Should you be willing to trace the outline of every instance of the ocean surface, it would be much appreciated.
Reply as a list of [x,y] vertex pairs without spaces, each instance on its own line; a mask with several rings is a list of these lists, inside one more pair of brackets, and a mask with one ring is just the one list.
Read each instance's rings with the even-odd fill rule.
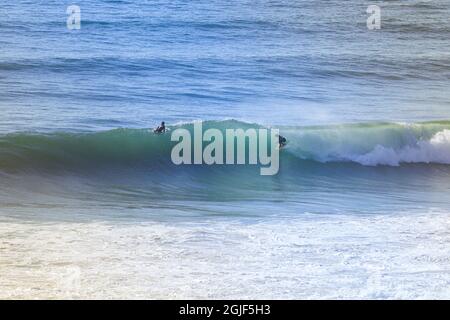
[[[305,0],[157,1],[19,1],[0,3],[0,298],[279,298],[450,299],[450,4],[447,0],[365,1]],[[257,165],[174,165],[170,158],[170,132],[178,128],[191,130],[196,121],[203,121],[204,127],[220,129],[276,128],[289,142],[280,152],[280,172],[273,176],[261,176]],[[368,30],[366,8],[374,3],[381,7],[381,30]],[[81,8],[81,30],[68,30],[66,7],[75,4]],[[151,130],[164,120],[171,131],[157,136]]]

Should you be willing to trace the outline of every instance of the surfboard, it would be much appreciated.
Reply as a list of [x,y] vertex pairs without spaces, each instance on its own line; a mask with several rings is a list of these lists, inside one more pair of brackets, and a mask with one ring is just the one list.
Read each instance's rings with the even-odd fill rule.
[[171,129],[167,128],[166,127],[165,132],[157,132],[156,129],[149,129],[149,131],[154,133],[157,134],[163,134],[170,131],[170,130]]

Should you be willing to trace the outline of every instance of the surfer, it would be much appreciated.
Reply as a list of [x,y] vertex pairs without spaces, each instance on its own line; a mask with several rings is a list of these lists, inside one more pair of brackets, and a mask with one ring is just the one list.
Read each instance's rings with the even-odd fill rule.
[[287,142],[286,138],[280,135],[278,135],[279,141],[279,147],[280,149],[286,145],[287,143]]
[[165,122],[163,122],[165,121],[161,122],[161,125],[157,127],[154,131],[156,133],[164,133],[166,131]]

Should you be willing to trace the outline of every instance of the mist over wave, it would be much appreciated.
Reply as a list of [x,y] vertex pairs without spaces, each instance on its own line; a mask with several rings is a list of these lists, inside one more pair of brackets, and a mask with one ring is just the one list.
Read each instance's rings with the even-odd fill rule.
[[[276,127],[288,140],[288,145],[281,153],[282,157],[287,157],[320,162],[353,162],[367,166],[385,165],[397,166],[403,163],[431,163],[450,164],[450,121],[408,124],[392,123],[366,124],[313,127]],[[111,164],[132,165],[160,162],[164,166],[164,160],[170,162],[170,151],[176,143],[170,140],[170,131],[163,135],[156,135],[149,129],[132,129],[121,128],[113,130],[93,133],[51,133],[47,134],[19,133],[0,136],[0,170],[52,166],[69,168],[74,166]],[[264,126],[231,120],[203,122],[203,131],[215,127],[225,133],[225,129],[258,129]],[[193,131],[193,123],[184,123],[170,127],[172,131],[180,127]]]

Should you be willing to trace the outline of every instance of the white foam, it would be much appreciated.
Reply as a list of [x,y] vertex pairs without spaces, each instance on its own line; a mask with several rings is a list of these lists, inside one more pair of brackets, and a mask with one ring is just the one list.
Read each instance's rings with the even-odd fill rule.
[[450,213],[425,213],[366,216],[342,215],[335,216],[312,215],[247,222],[231,219],[184,223],[75,223],[25,223],[21,221],[7,221],[0,223],[0,298],[72,298],[219,299],[275,299],[364,298],[368,299],[391,298],[395,299],[450,298],[450,263],[448,243],[450,243]]

